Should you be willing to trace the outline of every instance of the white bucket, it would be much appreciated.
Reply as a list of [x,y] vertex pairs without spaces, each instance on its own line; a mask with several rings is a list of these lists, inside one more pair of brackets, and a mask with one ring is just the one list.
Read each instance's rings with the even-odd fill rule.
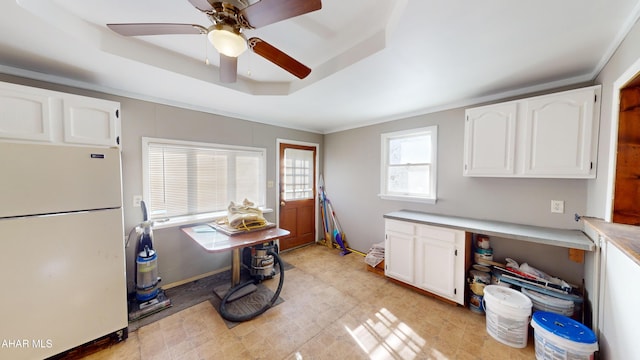
[[515,290],[495,285],[490,285],[485,287],[483,300],[486,314],[486,329],[488,334],[498,341],[506,345],[517,348],[522,348],[526,347],[528,338],[528,327],[531,314],[532,302],[528,297]]

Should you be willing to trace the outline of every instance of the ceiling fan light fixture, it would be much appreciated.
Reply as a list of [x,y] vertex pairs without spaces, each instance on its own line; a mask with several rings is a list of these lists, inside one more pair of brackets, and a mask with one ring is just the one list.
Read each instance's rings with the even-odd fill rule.
[[230,26],[222,25],[217,25],[208,32],[207,37],[216,50],[223,55],[231,57],[237,57],[247,50],[247,45],[246,41],[242,35]]

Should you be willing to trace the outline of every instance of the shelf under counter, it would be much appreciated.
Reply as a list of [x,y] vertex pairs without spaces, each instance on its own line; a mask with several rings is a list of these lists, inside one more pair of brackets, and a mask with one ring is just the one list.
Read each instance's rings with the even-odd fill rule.
[[560,229],[518,224],[505,222],[469,218],[420,212],[407,210],[401,210],[385,214],[383,217],[387,219],[393,219],[418,223],[450,227],[464,231],[500,237],[535,243],[588,251],[593,251],[595,248],[595,243],[584,233],[580,230]]

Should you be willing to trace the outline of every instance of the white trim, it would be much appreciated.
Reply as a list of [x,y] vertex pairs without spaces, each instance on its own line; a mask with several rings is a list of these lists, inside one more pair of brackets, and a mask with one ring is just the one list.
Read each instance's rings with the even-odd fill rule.
[[614,82],[613,86],[611,108],[611,120],[610,139],[609,160],[607,186],[605,213],[605,221],[612,222],[613,212],[613,201],[615,189],[615,173],[617,158],[618,134],[620,105],[620,90],[624,88],[627,83],[640,73],[640,59],[638,59]]
[[392,195],[378,194],[379,199],[388,200],[401,201],[412,202],[430,204],[436,204],[437,202],[437,198],[423,198],[407,196]]
[[315,198],[314,211],[315,214],[314,219],[314,227],[316,235],[315,241],[318,242],[320,235],[318,229],[319,228],[318,211],[319,204],[318,199],[317,187],[320,174],[319,173],[319,166],[320,144],[315,143],[277,138],[276,141],[276,154],[275,158],[276,162],[276,179],[275,183],[276,197],[275,211],[276,215],[276,224],[280,225],[280,194],[281,196],[280,187],[280,153],[279,149],[281,144],[287,144],[314,147],[316,151],[314,162],[315,164],[315,177],[314,181],[316,185],[316,189],[314,189]]
[[[437,202],[437,169],[438,129],[438,125],[431,125],[422,127],[385,133],[380,134],[380,142],[381,146],[380,151],[380,192],[378,195],[381,199],[434,204]],[[389,139],[407,136],[413,136],[422,133],[430,133],[432,145],[431,150],[432,151],[430,184],[430,191],[431,197],[424,197],[396,194],[388,194],[387,191],[388,152],[387,145]]]

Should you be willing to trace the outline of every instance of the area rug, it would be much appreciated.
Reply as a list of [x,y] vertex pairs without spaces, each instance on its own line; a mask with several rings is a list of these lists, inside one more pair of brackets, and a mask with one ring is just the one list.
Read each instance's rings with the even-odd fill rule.
[[[267,303],[271,300],[274,294],[271,290],[262,284],[258,284],[256,291],[238,299],[227,303],[226,308],[230,314],[242,316],[244,315],[253,313],[259,310]],[[211,303],[219,314],[219,309],[221,298],[217,296],[213,296],[210,300]],[[241,323],[227,320],[222,318],[226,325],[230,329],[240,324]],[[278,297],[273,306],[274,307],[285,301],[282,297]]]
[[[167,308],[143,318],[128,323],[128,332],[133,332],[141,327],[152,323],[173,314],[205,301],[211,301],[217,311],[220,298],[214,293],[213,289],[223,284],[229,283],[231,278],[231,272],[229,270],[165,290],[165,294],[171,301],[171,307]],[[273,294],[266,286],[262,292],[259,287],[256,296],[267,296],[269,300]],[[294,268],[294,266],[284,261],[283,262],[285,271]],[[248,271],[243,269],[242,274],[242,279],[248,278]],[[282,302],[280,297],[274,306]],[[251,311],[247,304],[246,311]],[[233,323],[232,327],[237,325],[237,323]],[[269,291],[269,296],[264,290]],[[253,300],[258,300],[258,297]],[[241,299],[235,300],[240,301]]]

